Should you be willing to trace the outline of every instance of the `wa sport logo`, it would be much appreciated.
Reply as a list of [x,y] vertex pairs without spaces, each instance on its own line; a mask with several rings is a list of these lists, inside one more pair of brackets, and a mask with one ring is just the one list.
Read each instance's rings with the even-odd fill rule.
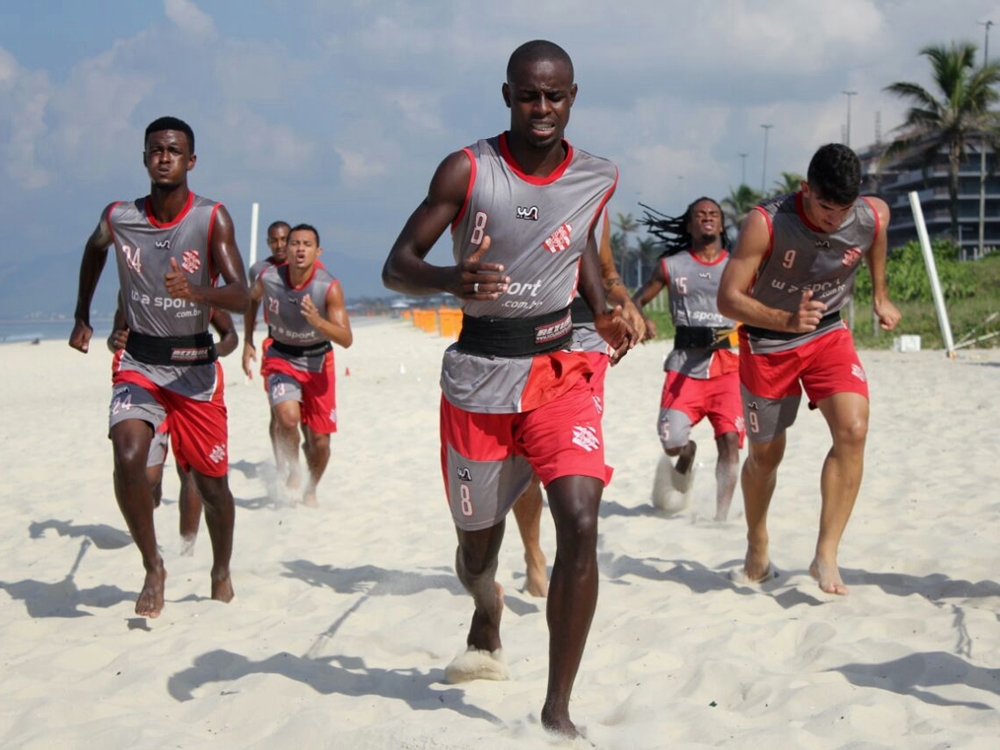
[[537,206],[525,207],[521,206],[517,206],[516,211],[516,218],[522,220],[537,221],[539,218],[539,211]]

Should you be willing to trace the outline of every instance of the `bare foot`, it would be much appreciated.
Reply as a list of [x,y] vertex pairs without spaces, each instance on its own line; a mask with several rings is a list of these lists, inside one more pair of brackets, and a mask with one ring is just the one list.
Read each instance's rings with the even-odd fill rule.
[[530,596],[542,598],[546,598],[548,590],[547,569],[546,561],[544,555],[539,552],[540,557],[536,556],[532,556],[525,552],[526,572],[526,579],[525,590]]
[[158,566],[151,570],[147,571],[143,587],[137,599],[135,607],[135,613],[140,616],[151,618],[155,618],[159,616],[164,606],[164,591],[166,576],[166,572],[160,559]]
[[189,535],[187,536],[182,536],[182,543],[180,551],[180,555],[189,557],[193,556],[196,539],[196,535]]
[[747,581],[754,582],[759,582],[764,580],[771,575],[771,567],[768,555],[768,549],[766,544],[758,547],[748,546],[745,558],[744,567],[744,575]]
[[315,491],[315,489],[308,489],[303,496],[303,504],[307,507],[315,508],[318,507],[318,503]]
[[231,580],[230,574],[227,572],[219,576],[213,572],[211,582],[211,599],[227,603],[231,601],[235,595]]
[[582,736],[570,719],[567,709],[555,709],[546,704],[542,710],[541,717],[541,721],[546,730],[552,733],[568,738],[576,738]]
[[499,633],[499,629],[503,608],[503,588],[499,583],[495,583],[496,597],[494,605],[490,611],[484,613],[477,609],[474,613],[467,640],[467,645],[474,648],[491,652],[501,649],[502,645]]
[[809,571],[812,577],[817,580],[822,591],[830,594],[845,595],[848,593],[848,589],[842,580],[836,563],[829,563],[816,556],[810,566]]

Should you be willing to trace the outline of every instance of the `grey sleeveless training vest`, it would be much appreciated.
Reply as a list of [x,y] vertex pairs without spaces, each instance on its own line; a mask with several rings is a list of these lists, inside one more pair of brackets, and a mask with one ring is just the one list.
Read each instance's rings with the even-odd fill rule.
[[[457,264],[477,249],[487,234],[492,241],[482,260],[502,264],[511,281],[507,293],[492,301],[462,301],[464,313],[477,317],[523,318],[555,312],[569,305],[577,288],[580,259],[593,229],[617,183],[617,169],[614,163],[565,144],[568,156],[549,177],[539,178],[523,174],[508,150],[504,134],[465,148],[472,165],[471,192],[452,228],[453,252]],[[441,383],[445,397],[453,404],[468,411],[492,413],[515,413],[520,411],[521,396],[531,367],[531,358],[483,357],[457,351],[452,347],[445,352]]]
[[[760,266],[750,292],[752,297],[769,307],[787,311],[797,311],[803,292],[807,289],[813,289],[813,299],[827,303],[827,315],[843,308],[852,298],[855,279],[863,254],[871,248],[879,230],[879,219],[876,210],[866,198],[859,197],[839,228],[834,233],[827,233],[810,225],[802,207],[801,193],[793,193],[767,200],[755,208],[767,218],[771,233],[771,249]],[[760,328],[748,333],[752,351],[757,353],[785,351],[845,325],[841,322],[831,326],[790,338],[786,335],[771,336]]]
[[[722,250],[714,262],[706,263],[689,250],[663,258],[661,262],[661,269],[667,284],[671,317],[674,326],[721,328],[735,327],[735,321],[720,314],[717,305],[719,282],[730,257],[728,251]],[[664,364],[664,371],[675,371],[688,376],[701,379],[707,379],[714,350],[705,348],[689,349],[674,348]]]
[[[263,290],[262,305],[271,336],[274,340],[297,347],[310,347],[329,341],[308,323],[301,313],[302,300],[308,295],[322,317],[326,318],[326,298],[331,287],[337,280],[317,261],[308,280],[299,287],[293,287],[289,279],[289,267],[284,264],[266,268],[259,277]],[[269,348],[267,356],[289,360],[297,369],[320,371],[323,357],[295,356]]]
[[219,203],[190,192],[187,205],[172,222],[161,224],[152,215],[148,197],[128,202],[115,203],[108,212],[108,224],[112,233],[116,251],[115,255],[126,319],[130,330],[151,336],[166,337],[190,336],[208,330],[210,305],[172,298],[167,292],[164,277],[172,269],[170,261],[174,259],[192,286],[213,286],[217,275],[213,272],[209,244],[211,230]]

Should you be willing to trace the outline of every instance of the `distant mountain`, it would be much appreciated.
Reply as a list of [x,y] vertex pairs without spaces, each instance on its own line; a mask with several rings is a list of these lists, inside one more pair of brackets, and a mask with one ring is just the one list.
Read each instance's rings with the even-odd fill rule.
[[[75,305],[78,282],[80,250],[67,253],[25,257],[17,260],[0,260],[0,318],[19,319],[35,314],[50,315],[72,315]],[[322,258],[329,271],[341,281],[345,297],[348,302],[363,297],[378,298],[395,296],[381,284],[381,270],[384,259],[373,260],[350,257],[334,251],[325,251]],[[109,256],[91,306],[93,314],[109,314],[113,312],[118,288],[117,273],[113,259]]]

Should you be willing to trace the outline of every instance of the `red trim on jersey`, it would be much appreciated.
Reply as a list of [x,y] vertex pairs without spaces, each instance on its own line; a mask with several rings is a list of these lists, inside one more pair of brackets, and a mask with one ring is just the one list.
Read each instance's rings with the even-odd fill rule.
[[215,286],[218,276],[218,272],[214,269],[212,247],[211,239],[218,210],[222,204],[218,202],[213,206],[207,232],[207,243],[206,252],[208,264],[209,275],[212,280],[212,285]]
[[505,132],[499,136],[500,153],[503,159],[515,174],[529,184],[541,186],[551,184],[560,178],[568,167],[574,155],[573,147],[563,138],[562,144],[566,151],[566,155],[564,159],[549,175],[542,177],[535,176],[525,173],[515,159],[508,146]]
[[759,270],[765,266],[769,259],[774,249],[774,233],[773,224],[770,215],[760,206],[755,206],[754,209],[760,212],[767,224],[769,236],[769,245],[767,251],[761,261],[747,291],[751,291],[759,278]]
[[105,220],[108,226],[113,242],[115,241],[115,235],[113,225],[111,221],[111,214],[121,201],[114,201],[108,208],[105,215]]
[[823,234],[830,234],[812,223],[807,216],[804,208],[802,192],[801,190],[795,193],[795,201],[796,211],[800,219],[809,230]]
[[669,286],[670,280],[670,276],[666,262],[667,258],[660,258],[661,270],[665,280],[665,285]]
[[172,221],[163,223],[159,222],[153,214],[151,207],[151,201],[149,196],[145,197],[144,210],[148,222],[154,227],[160,229],[173,227],[180,223],[184,219],[191,208],[195,199],[195,193],[189,192],[188,198],[184,206],[180,212]]
[[[293,285],[291,279],[291,268],[288,266],[287,277],[287,282],[290,288],[294,291],[300,291],[313,280],[317,270],[315,262],[308,277],[301,285],[297,286]],[[287,266],[287,263],[282,265]]]
[[719,264],[728,257],[728,252],[724,249],[722,249],[719,256],[714,261],[707,261],[696,255],[693,249],[688,249],[689,253],[695,261],[702,265],[709,266],[713,266]]
[[599,205],[596,213],[594,219],[592,219],[589,226],[588,233],[594,228],[604,213],[607,205],[616,189],[619,176],[617,166],[615,166],[615,178],[611,186],[608,191],[602,199]]
[[464,216],[469,204],[477,174],[477,166],[475,158],[470,148],[465,148],[461,150],[469,157],[471,172],[465,198],[459,211],[451,225],[452,233]]
[[861,199],[867,204],[874,214],[875,224],[875,230],[872,245],[873,245],[879,234],[881,227],[881,221],[879,213],[868,197],[861,196]]

